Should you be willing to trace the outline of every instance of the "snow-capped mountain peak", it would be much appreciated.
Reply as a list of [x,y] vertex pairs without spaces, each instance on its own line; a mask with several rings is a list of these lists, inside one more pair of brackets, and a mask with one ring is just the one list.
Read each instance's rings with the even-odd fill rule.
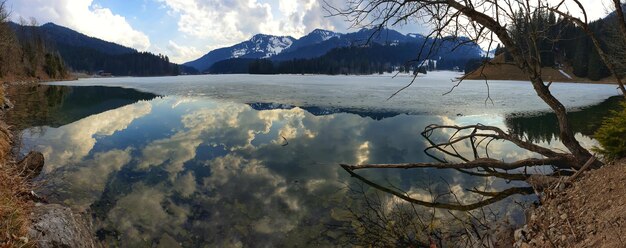
[[237,58],[249,55],[254,57],[267,58],[280,53],[283,50],[290,47],[293,43],[295,39],[289,36],[275,36],[263,34],[257,34],[247,41],[243,42],[232,47],[232,51],[231,58]]
[[320,29],[316,29],[312,31],[311,34],[315,34],[320,36],[323,41],[329,40],[330,39],[334,37],[340,37],[340,34],[332,31],[324,30]]

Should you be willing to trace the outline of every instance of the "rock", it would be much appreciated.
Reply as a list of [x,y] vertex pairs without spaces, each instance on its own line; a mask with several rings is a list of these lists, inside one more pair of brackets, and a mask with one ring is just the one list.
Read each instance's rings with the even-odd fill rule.
[[527,241],[526,233],[527,234],[526,226],[523,226],[525,227],[515,230],[514,235],[514,240],[517,241]]
[[2,106],[0,106],[0,110],[1,109],[5,110],[13,108],[14,106],[10,100],[8,98],[4,97]]
[[533,222],[537,220],[537,215],[534,213],[532,213],[530,217],[530,222]]
[[31,151],[22,160],[18,162],[17,166],[22,169],[22,176],[32,179],[38,176],[41,172],[43,168],[44,164],[44,159],[43,155],[39,152]]
[[560,217],[561,220],[565,220],[569,217],[568,216],[567,214],[564,214],[560,215]]
[[494,236],[495,237],[494,244],[497,247],[510,247],[515,241],[513,228],[507,223],[503,223],[498,225],[495,231]]
[[520,248],[531,248],[532,246],[527,243],[522,243],[520,246]]
[[32,219],[32,224],[29,230],[29,239],[33,240],[37,243],[37,247],[43,248],[54,247],[71,247],[82,248],[103,247],[99,243],[95,241],[91,227],[88,221],[80,215],[73,213],[71,209],[57,204],[48,204],[34,208]]

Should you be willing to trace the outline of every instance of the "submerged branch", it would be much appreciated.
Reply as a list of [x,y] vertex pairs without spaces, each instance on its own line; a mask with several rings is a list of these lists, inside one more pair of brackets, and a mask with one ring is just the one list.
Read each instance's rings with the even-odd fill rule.
[[534,158],[530,158],[508,163],[494,159],[484,158],[479,158],[472,161],[459,163],[409,163],[387,164],[367,164],[353,165],[341,164],[342,167],[352,170],[355,170],[369,168],[396,168],[400,169],[419,168],[457,169],[468,169],[485,167],[498,169],[509,170],[530,166],[552,165],[561,168],[570,168],[572,162],[569,157],[563,156],[565,157],[546,158],[542,159]]

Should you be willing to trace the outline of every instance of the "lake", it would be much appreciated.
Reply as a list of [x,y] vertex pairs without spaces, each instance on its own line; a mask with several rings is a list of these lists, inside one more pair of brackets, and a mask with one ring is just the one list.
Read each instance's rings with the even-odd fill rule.
[[[484,81],[465,81],[450,94],[444,95],[454,84],[455,72],[438,72],[418,78],[412,87],[388,100],[389,96],[412,79],[408,76],[331,76],[285,75],[279,76],[231,75],[142,78],[103,78],[54,83],[26,89],[17,100],[13,124],[23,129],[22,151],[35,150],[42,152],[46,159],[40,191],[51,202],[63,203],[93,216],[99,238],[111,246],[136,247],[281,247],[347,245],[375,234],[372,230],[386,231],[409,240],[423,240],[429,237],[443,237],[448,242],[463,229],[458,219],[496,220],[519,224],[524,222],[522,208],[535,200],[524,182],[484,174],[483,170],[462,171],[449,169],[372,169],[355,171],[370,181],[422,201],[467,204],[485,200],[487,196],[472,191],[496,192],[514,188],[521,189],[494,203],[471,211],[450,211],[410,204],[372,187],[347,173],[339,164],[420,162],[435,161],[423,152],[428,143],[420,134],[428,124],[466,125],[479,123],[498,126],[548,147],[564,149],[557,137],[556,117],[545,112],[548,108],[535,94],[528,82],[489,81],[488,89]],[[577,137],[586,148],[597,144],[590,136],[608,110],[617,106],[612,96],[619,94],[613,85],[555,83],[551,87],[557,97],[570,109]],[[536,156],[509,143],[493,142],[489,148],[489,156],[507,161]],[[549,173],[551,168],[547,166],[526,171],[530,173]],[[451,133],[435,133],[435,138],[444,139]],[[471,152],[467,145],[460,145],[461,152]],[[476,213],[483,213],[484,217],[476,218]]]

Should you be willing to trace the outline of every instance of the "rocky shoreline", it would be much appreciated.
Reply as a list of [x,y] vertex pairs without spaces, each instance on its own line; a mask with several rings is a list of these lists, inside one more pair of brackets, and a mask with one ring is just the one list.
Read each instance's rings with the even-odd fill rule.
[[533,247],[626,247],[626,220],[626,198],[622,197],[626,194],[626,158],[605,165],[599,169],[583,172],[581,176],[571,184],[561,181],[551,188],[544,191],[540,205],[528,211],[527,223],[521,228],[515,231],[514,235],[515,243],[514,247],[526,248]]
[[[11,111],[14,105],[20,102],[12,103],[9,96],[1,96],[2,100],[0,126],[0,140],[2,171],[2,176],[20,186],[8,191],[0,192],[13,202],[7,202],[5,208],[13,207],[24,212],[20,217],[20,223],[16,223],[15,232],[0,238],[0,246],[5,247],[102,247],[95,237],[95,233],[92,227],[91,218],[83,213],[78,213],[67,207],[57,204],[48,204],[45,199],[38,196],[34,193],[32,180],[37,177],[44,167],[44,156],[38,152],[30,152],[18,162],[19,153],[17,154],[19,142],[17,132],[20,130],[12,130],[6,123],[6,111]],[[16,87],[20,85],[32,85],[40,82],[36,80],[6,84],[1,87]]]

